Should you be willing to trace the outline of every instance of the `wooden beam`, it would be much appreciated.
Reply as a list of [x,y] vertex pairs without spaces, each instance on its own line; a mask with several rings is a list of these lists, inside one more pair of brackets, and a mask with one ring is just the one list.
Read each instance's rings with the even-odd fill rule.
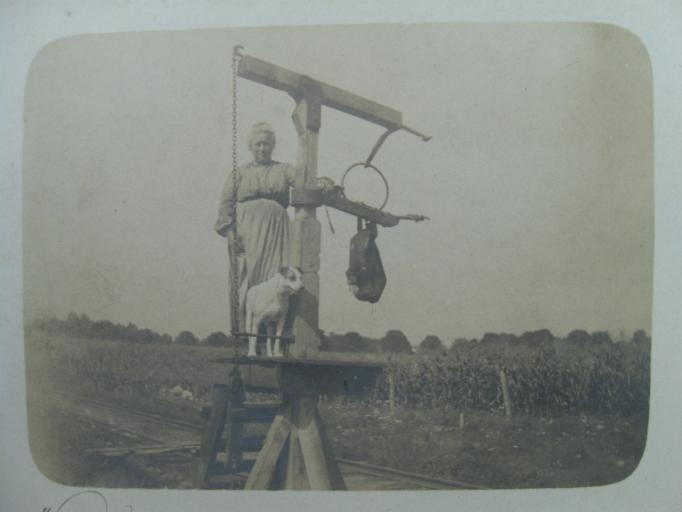
[[347,490],[347,488],[336,457],[334,451],[332,443],[326,430],[326,427],[318,409],[316,409],[315,414],[321,441],[325,452],[325,457],[328,463],[330,476],[330,481],[331,485],[334,490]]
[[213,386],[212,391],[212,405],[210,415],[204,427],[202,436],[200,454],[195,475],[195,486],[199,488],[203,487],[205,483],[215,459],[218,448],[218,440],[222,433],[225,423],[229,393],[229,388],[225,385],[218,384]]
[[265,443],[259,454],[255,463],[249,474],[245,487],[246,490],[262,490],[269,489],[273,479],[280,455],[290,434],[291,428],[291,424],[290,407],[288,405],[283,406],[280,412],[276,417],[267,435]]
[[[402,113],[398,111],[326,83],[317,82],[321,91],[321,104],[387,128],[397,129],[402,127]],[[238,75],[242,77],[285,92],[295,97],[299,97],[301,93],[301,83],[308,77],[287,69],[244,54],[239,61]]]
[[332,490],[332,486],[326,449],[320,435],[317,412],[317,397],[296,397],[294,401],[295,413],[294,419],[297,431],[306,472],[311,490]]
[[289,442],[289,455],[286,477],[286,483],[285,488],[288,490],[309,490],[310,486],[307,475],[300,444],[298,437],[298,428],[296,425],[296,419],[294,414],[294,423],[292,426]]
[[[319,326],[319,277],[321,242],[321,224],[316,218],[316,210],[313,205],[295,206],[294,220],[291,225],[290,264],[301,269],[304,290],[297,296],[293,329],[295,343],[289,347],[290,355],[297,358],[312,357],[317,355],[321,343],[318,332]],[[302,189],[314,187],[317,178],[318,138],[320,119],[319,88],[315,91],[308,89],[310,94],[299,99],[292,115],[293,121],[298,134],[298,153],[295,186]]]
[[356,216],[384,227],[393,227],[399,224],[400,220],[399,218],[391,214],[356,201],[352,201],[344,197],[340,194],[333,194],[324,195],[322,200],[323,204],[333,208]]

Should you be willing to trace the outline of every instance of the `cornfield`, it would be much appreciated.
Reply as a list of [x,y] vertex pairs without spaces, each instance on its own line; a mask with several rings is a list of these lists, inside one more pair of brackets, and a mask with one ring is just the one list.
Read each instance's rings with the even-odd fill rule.
[[[409,408],[445,408],[465,410],[499,411],[504,408],[502,373],[507,383],[509,403],[514,412],[537,415],[576,414],[646,414],[648,410],[650,345],[638,343],[599,343],[584,347],[561,339],[540,345],[468,343],[439,355],[393,355],[370,397],[371,400],[385,401],[392,397],[396,403]],[[37,334],[28,338],[27,355],[30,379],[47,379],[51,385],[66,389],[76,387],[98,392],[120,393],[141,396],[155,395],[179,386],[197,400],[208,400],[212,384],[227,381],[228,367],[208,362],[212,358],[229,355],[225,349],[201,346],[190,347],[173,344],[142,344],[62,337]]]
[[391,381],[395,403],[410,407],[472,409],[493,411],[504,408],[502,379],[506,378],[510,405],[512,410],[529,414],[553,415],[567,413],[602,414],[646,414],[648,410],[650,346],[631,343],[617,343],[599,344],[589,347],[576,346],[564,340],[557,340],[552,343],[533,348],[521,345],[491,346],[480,344],[470,344],[437,356],[419,356],[401,357],[390,362],[376,390],[375,399],[389,398]]
[[213,384],[228,382],[227,371],[225,365],[210,363],[209,359],[229,355],[226,350],[212,347],[191,347],[179,345],[151,344],[50,336],[43,334],[28,336],[27,359],[30,379],[47,381],[51,386],[67,390],[76,388],[96,393],[115,393],[142,396],[156,395],[177,386],[189,392],[197,399],[208,399]]

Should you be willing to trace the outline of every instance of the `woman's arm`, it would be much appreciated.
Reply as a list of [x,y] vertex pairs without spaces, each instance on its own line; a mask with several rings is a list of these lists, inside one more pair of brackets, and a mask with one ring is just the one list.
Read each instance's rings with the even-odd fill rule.
[[232,175],[229,175],[226,180],[221,193],[218,212],[218,217],[216,221],[214,229],[220,236],[227,237],[229,230],[234,221],[233,214],[236,203],[236,194],[233,187]]
[[[327,177],[318,177],[316,180],[316,186],[321,189],[323,193],[327,193],[334,189],[336,185],[334,184],[333,180]],[[297,169],[294,165],[287,164],[286,171],[287,184],[291,187],[295,187],[295,178]]]

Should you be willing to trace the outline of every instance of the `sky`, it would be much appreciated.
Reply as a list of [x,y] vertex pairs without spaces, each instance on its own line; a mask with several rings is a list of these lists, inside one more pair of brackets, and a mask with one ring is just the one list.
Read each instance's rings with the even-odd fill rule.
[[[245,53],[304,74],[402,111],[405,124],[433,136],[427,144],[404,132],[393,133],[374,160],[390,182],[389,212],[426,214],[431,221],[380,230],[378,242],[389,281],[380,302],[374,305],[356,301],[345,284],[349,241],[356,227],[352,216],[329,210],[336,233],[331,234],[323,209],[317,211],[323,230],[320,278],[320,326],[329,332],[355,331],[378,338],[390,329],[400,329],[415,343],[431,333],[448,342],[457,337],[479,338],[486,332],[523,332],[547,327],[559,337],[574,329],[621,331],[650,330],[653,256],[653,145],[651,71],[645,48],[632,34],[612,26],[592,24],[482,24],[364,25],[124,33],[64,38],[47,45],[35,58],[26,82],[23,190],[25,316],[80,314],[170,333],[188,329],[201,338],[216,330],[229,331],[227,250],[225,241],[213,231],[220,191],[231,167],[231,49],[241,43]],[[286,94],[240,78],[238,86],[239,161],[250,160],[245,141],[251,124],[267,120],[277,132],[276,160],[296,162],[296,136],[290,117],[294,102]],[[383,129],[324,107],[319,150],[319,174],[338,181],[349,164],[364,160]],[[379,203],[383,192],[377,177],[359,172],[349,177],[347,196],[373,204]]]

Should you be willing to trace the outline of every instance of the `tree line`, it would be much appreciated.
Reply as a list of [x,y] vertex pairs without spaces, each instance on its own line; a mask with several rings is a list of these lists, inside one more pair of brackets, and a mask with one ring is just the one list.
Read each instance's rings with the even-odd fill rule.
[[[320,351],[366,353],[392,353],[436,355],[459,351],[468,346],[526,346],[530,348],[537,348],[558,341],[568,341],[576,347],[613,344],[614,341],[608,331],[598,331],[590,332],[580,329],[573,330],[564,338],[555,337],[548,328],[525,332],[519,336],[506,333],[486,333],[479,339],[456,338],[448,346],[436,335],[426,335],[415,348],[403,332],[393,328],[380,338],[367,337],[353,331],[343,334],[319,332],[321,343]],[[189,330],[184,330],[174,337],[167,333],[162,334],[147,328],[138,328],[133,322],[126,325],[105,320],[92,321],[86,314],[78,314],[71,312],[64,320],[53,317],[45,317],[36,319],[27,326],[27,330],[37,330],[48,334],[107,340],[125,341],[137,343],[152,343],[223,347],[234,347],[235,342],[232,337],[220,331],[214,332],[202,339],[198,338]],[[633,333],[632,338],[626,339],[622,333],[619,340],[639,344],[650,344],[650,338],[644,330],[640,329]]]

